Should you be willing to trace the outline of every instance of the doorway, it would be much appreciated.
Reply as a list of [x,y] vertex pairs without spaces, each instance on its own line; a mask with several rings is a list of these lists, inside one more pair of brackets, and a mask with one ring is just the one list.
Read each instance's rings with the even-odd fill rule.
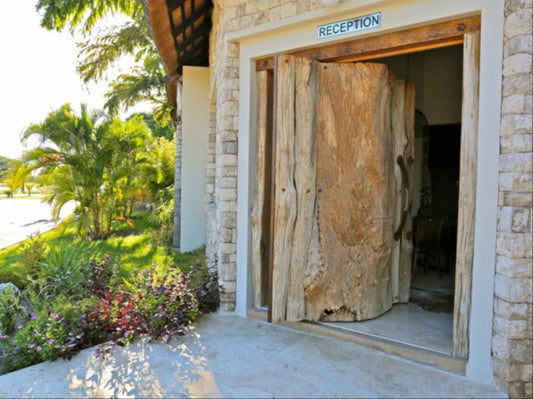
[[[460,231],[457,248],[458,248],[458,253],[461,258],[461,260],[457,263],[459,267],[456,268],[455,276],[459,276],[459,279],[455,278],[455,285],[459,285],[461,294],[459,303],[456,299],[454,306],[454,312],[452,316],[453,324],[452,332],[453,340],[453,353],[455,356],[464,357],[468,347],[468,343],[463,343],[464,339],[467,335],[468,327],[468,302],[466,305],[460,301],[465,301],[465,293],[469,288],[470,283],[468,278],[471,278],[471,268],[469,271],[468,267],[471,267],[471,263],[468,259],[464,259],[465,249],[469,245],[469,238],[464,238],[466,226],[465,221],[472,212],[468,211],[466,217],[464,212],[458,216],[458,226],[460,226]],[[279,295],[279,289],[273,289],[273,287],[276,283],[272,273],[272,266],[274,263],[277,268],[280,262],[274,262],[273,256],[274,252],[280,254],[279,247],[277,252],[273,249],[272,240],[266,244],[266,248],[259,247],[263,254],[269,254],[262,257],[263,261],[259,266],[253,263],[254,275],[254,287],[265,287],[264,280],[260,285],[256,285],[255,280],[258,275],[264,276],[265,265],[268,265],[268,269],[270,277],[269,280],[269,291],[270,291],[266,297],[266,304],[264,295],[256,296],[260,298],[259,303],[256,302],[256,306],[261,306],[268,305],[269,311],[272,311],[272,302],[268,303],[274,295]],[[265,208],[266,201],[263,201],[261,206],[262,212],[258,212],[264,216],[265,212],[269,212],[271,217],[275,210],[276,201],[271,198],[275,198],[277,179],[273,177],[269,187],[264,185],[265,180],[265,176],[260,176],[261,173],[268,174],[265,172],[276,168],[275,162],[270,162],[272,163],[265,162],[266,167],[261,171],[259,167],[256,172],[256,194],[257,192],[257,183],[261,182],[262,187],[264,188],[263,192],[269,194],[263,194],[271,199],[271,209]],[[265,68],[258,76],[258,80],[260,83],[265,80],[266,84],[267,92],[270,91],[275,92],[276,88],[276,84],[275,81],[277,77],[275,70],[272,78],[269,84],[269,71]],[[276,131],[276,118],[274,118],[273,127],[265,129],[267,132],[267,137],[270,133],[272,139],[266,147],[270,146],[270,150],[273,154],[272,148],[276,148],[276,134],[271,133]],[[269,107],[268,104],[270,102],[261,100],[261,89],[258,90],[260,95],[258,105],[259,115],[261,115],[261,109],[266,109],[266,119],[269,119],[268,112]],[[463,173],[459,180],[464,194],[465,190],[468,185],[468,182],[463,174],[469,175],[467,173]],[[461,148],[465,148],[465,142],[464,144],[465,136],[468,140],[472,140],[474,135],[467,129],[468,134],[463,136],[461,144]],[[462,172],[466,172],[468,167],[464,165],[464,160],[461,160],[461,168]],[[277,220],[271,220],[269,225],[277,229]],[[461,108],[461,102],[459,99],[459,114],[461,114],[461,109],[465,109],[464,98]],[[464,77],[464,70],[469,68],[460,68],[461,64],[459,61],[459,68],[461,71],[460,75]],[[477,93],[475,79],[474,81],[473,92],[476,93],[472,96],[475,98]],[[477,133],[477,122],[470,121],[469,125],[474,125]],[[434,268],[431,264],[423,266],[430,270]],[[467,52],[470,47],[472,47],[470,43],[465,47],[464,51]],[[442,99],[438,96],[434,96],[433,99],[440,100]],[[469,294],[467,291],[466,300],[469,301]],[[252,229],[254,224],[254,217],[252,217]],[[288,300],[284,303],[295,303],[292,301]],[[326,307],[323,311],[327,314],[328,309]],[[258,152],[258,166],[260,163],[259,161],[260,155]],[[465,127],[463,122],[462,130],[465,131]],[[460,201],[464,203],[465,199],[463,197]],[[364,55],[359,58],[364,61]],[[474,109],[477,109],[477,104],[474,104]],[[268,153],[268,151],[263,150],[263,154]],[[457,288],[455,288],[455,293],[457,298]],[[259,220],[264,220],[264,217],[256,219]],[[459,48],[458,52],[462,52],[462,48]],[[424,257],[421,257],[421,261],[425,261]],[[268,87],[273,87],[273,90],[268,89]],[[275,177],[275,172],[270,175]],[[472,104],[468,104],[469,107],[472,108]],[[267,65],[268,63],[263,62],[263,65]],[[264,237],[264,234],[260,234],[261,237]],[[448,349],[443,352],[450,352]],[[284,220],[282,216],[279,220]],[[472,52],[476,53],[475,48]],[[276,98],[275,93],[272,97]],[[281,254],[285,253],[282,249]],[[282,285],[289,284],[284,282]],[[462,209],[460,205],[457,208]],[[471,62],[475,65],[475,61]],[[259,133],[262,129],[258,129]],[[258,141],[262,138],[258,137]],[[466,240],[466,244],[462,242]],[[259,269],[259,273],[255,272]],[[256,291],[258,290],[254,290],[254,296]],[[373,56],[374,59],[378,57]],[[259,232],[263,231],[261,228]],[[281,296],[286,295],[282,293]],[[472,147],[468,150],[471,151]]]
[[[349,323],[337,327],[358,331],[419,346],[446,354],[452,354],[454,288],[455,284],[455,259],[458,209],[460,156],[462,68],[463,45],[458,45],[428,51],[372,60],[389,66],[397,76],[414,82],[416,89],[416,107],[413,203],[410,214],[413,220],[414,242],[413,262],[410,294],[409,303],[395,305],[391,311],[380,318],[365,322]],[[425,240],[426,245],[417,248],[416,242]],[[428,229],[434,235],[428,241]],[[428,226],[426,230],[419,227],[424,223]],[[439,224],[433,228],[429,223]],[[425,237],[419,237],[425,231]]]

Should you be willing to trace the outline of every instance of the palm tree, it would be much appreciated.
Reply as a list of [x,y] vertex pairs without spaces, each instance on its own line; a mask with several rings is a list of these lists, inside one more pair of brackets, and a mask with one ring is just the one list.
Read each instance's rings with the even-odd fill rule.
[[24,184],[26,185],[25,186],[28,196],[31,196],[31,192],[36,185],[36,183],[32,182],[28,182]]
[[170,124],[175,107],[169,100],[166,94],[166,73],[151,36],[150,30],[143,10],[142,1],[120,0],[70,0],[58,2],[57,0],[38,0],[36,8],[41,14],[41,25],[46,29],[60,31],[68,27],[72,30],[79,28],[84,34],[93,33],[98,22],[105,17],[119,13],[127,17],[127,21],[105,28],[99,27],[97,34],[90,35],[88,39],[78,45],[80,50],[79,55],[78,73],[85,83],[102,79],[109,67],[117,63],[125,55],[133,56],[138,63],[129,72],[118,75],[110,85],[106,97],[105,109],[111,114],[116,114],[120,108],[126,109],[140,102],[149,101],[153,106],[153,117],[159,125],[164,127]]
[[21,161],[17,160],[11,160],[9,169],[7,171],[7,178],[2,181],[7,186],[8,190],[6,193],[9,199],[13,197],[15,193],[19,190],[24,191],[25,182],[31,171],[30,168],[26,167]]
[[28,164],[34,169],[38,169],[48,182],[50,192],[45,199],[52,207],[53,217],[57,219],[62,208],[69,201],[76,201],[75,215],[78,221],[78,229],[81,234],[87,233],[92,239],[102,239],[109,236],[113,219],[121,201],[116,183],[127,175],[127,169],[120,166],[123,159],[135,157],[134,151],[140,152],[149,137],[147,128],[140,117],[124,123],[118,119],[112,119],[101,111],[88,111],[86,106],[82,104],[80,116],[76,116],[69,104],[65,104],[60,109],[49,114],[44,122],[32,125],[24,132],[23,140],[27,140],[30,136],[39,136],[41,146],[27,152],[24,157]]

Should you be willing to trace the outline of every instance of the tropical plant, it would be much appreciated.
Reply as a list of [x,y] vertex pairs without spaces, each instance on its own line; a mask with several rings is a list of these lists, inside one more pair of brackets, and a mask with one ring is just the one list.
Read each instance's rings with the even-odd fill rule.
[[55,0],[38,0],[36,8],[41,14],[41,25],[50,30],[56,30],[60,31],[69,26],[73,27],[82,26],[85,32],[89,32],[95,25],[98,21],[107,16],[119,12],[132,17],[139,17],[142,13],[142,7],[141,2],[126,0],[65,0],[61,1]]
[[75,214],[78,224],[78,230],[83,236],[86,232],[92,239],[102,239],[110,235],[112,222],[118,209],[123,203],[123,187],[128,185],[128,180],[135,171],[131,167],[137,160],[137,156],[145,146],[150,137],[146,126],[140,117],[124,122],[116,118],[111,118],[100,111],[89,111],[85,105],[81,106],[80,116],[76,115],[69,104],[65,104],[60,109],[49,114],[44,122],[32,125],[23,133],[23,141],[32,136],[39,136],[40,146],[27,152],[24,157],[28,165],[44,174],[50,191],[45,200],[52,205],[53,218],[57,219],[63,206],[70,201],[76,201]]
[[10,333],[14,330],[16,321],[16,317],[19,312],[21,308],[17,292],[15,292],[12,286],[4,284],[4,288],[0,290],[0,335]]
[[31,192],[36,185],[36,183],[32,182],[26,182],[25,184],[25,188],[28,195],[29,196],[31,196]]
[[173,199],[171,188],[174,182],[175,152],[176,154],[175,141],[170,141],[162,137],[156,139],[154,144],[147,153],[148,162],[145,163],[142,168],[143,179],[145,180],[146,187],[151,198],[157,202],[162,203]]
[[30,274],[34,274],[38,267],[38,263],[44,260],[44,257],[48,247],[45,240],[39,232],[35,232],[30,235],[24,242],[20,250],[20,262],[25,270]]
[[[70,292],[57,295],[47,294],[46,301],[35,291],[41,291],[43,286],[30,284],[21,294],[30,301],[31,310],[21,314],[12,291],[0,299],[0,374],[28,366],[35,363],[60,357],[70,358],[83,348],[105,342],[114,341],[122,345],[130,343],[141,334],[148,333],[153,338],[162,338],[168,341],[176,334],[184,334],[184,327],[188,325],[201,313],[215,310],[218,304],[218,294],[217,275],[208,274],[204,262],[191,266],[188,273],[173,264],[163,267],[152,264],[140,270],[134,270],[128,279],[119,278],[120,258],[110,254],[99,260],[75,262],[85,266],[78,268],[78,277],[68,277],[80,283],[72,285]],[[52,262],[39,278],[47,280],[47,292],[62,292],[65,288],[65,282],[58,278],[72,267],[72,253],[61,251],[49,257]]]
[[[41,25],[47,29],[60,31],[70,26],[71,30],[79,27],[88,37],[84,42],[77,44],[80,50],[77,70],[81,78],[86,82],[97,81],[103,78],[109,68],[125,56],[133,56],[136,62],[129,72],[120,74],[110,85],[110,90],[106,93],[107,101],[105,107],[109,113],[114,115],[121,107],[126,109],[140,101],[148,101],[154,106],[153,113],[156,122],[161,126],[166,126],[170,123],[174,105],[167,99],[165,86],[166,74],[155,46],[152,40],[149,27],[144,14],[141,1],[115,0],[71,0],[58,2],[57,0],[39,0],[36,7],[42,14]],[[126,21],[115,25],[98,29],[97,34],[88,35],[95,32],[98,22],[107,16],[119,13],[126,17]]]
[[12,197],[19,190],[24,191],[25,183],[31,171],[28,167],[19,160],[11,160],[9,169],[7,171],[7,178],[2,181],[6,186],[8,190],[6,194],[8,197]]
[[136,115],[140,115],[143,119],[152,133],[152,136],[155,138],[163,137],[169,141],[173,141],[175,136],[176,131],[171,124],[167,125],[163,127],[156,122],[154,118],[153,114],[149,113],[140,112],[132,115],[131,117]]

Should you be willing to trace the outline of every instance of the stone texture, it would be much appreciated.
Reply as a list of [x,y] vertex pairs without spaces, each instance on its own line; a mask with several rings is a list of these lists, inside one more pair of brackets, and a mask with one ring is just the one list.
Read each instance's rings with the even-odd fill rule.
[[[493,356],[495,381],[511,395],[523,396],[531,392],[531,363],[521,355],[531,347],[526,344],[531,340],[531,294],[527,290],[527,284],[531,284],[531,234],[533,197],[532,192],[532,103],[533,85],[531,57],[532,53],[532,0],[505,0],[505,12],[502,69],[502,99],[500,133],[500,152],[499,165],[498,221],[496,251],[496,274],[495,279]],[[213,96],[213,137],[210,136],[210,163],[208,167],[209,182],[206,182],[206,197],[212,204],[211,210],[214,220],[207,251],[212,255],[220,274],[222,311],[234,310],[235,304],[235,284],[237,185],[238,140],[239,134],[239,44],[226,42],[224,38],[227,33],[291,17],[298,14],[340,4],[343,0],[214,0],[213,25],[210,47],[211,76]]]
[[531,210],[527,208],[515,207],[504,207],[500,209],[499,216],[499,227],[500,231],[507,232],[528,233],[531,229]]
[[505,58],[503,66],[503,76],[508,76],[520,73],[531,73],[532,64],[531,55],[524,53],[519,53]]
[[519,94],[531,94],[533,91],[532,85],[533,81],[532,75],[527,73],[518,74],[504,77],[502,91],[504,96]]
[[510,13],[505,19],[504,28],[504,32],[505,38],[511,38],[518,35],[531,35],[533,31],[532,27],[533,23],[531,8],[520,8],[514,12]]
[[522,95],[518,94],[516,95],[511,95],[503,99],[502,106],[502,115],[513,114],[527,114],[532,112],[533,108],[533,95]]
[[526,153],[512,153],[502,154],[500,157],[500,161],[499,166],[500,172],[516,172],[533,173],[533,153],[530,152]]
[[530,258],[517,258],[498,255],[496,262],[496,269],[497,273],[505,275],[509,277],[524,277],[529,278],[533,277],[533,265]]
[[[508,302],[522,304],[527,303],[532,301],[532,279],[524,277],[510,277],[502,274],[496,273],[495,280],[495,296]],[[509,315],[505,316],[510,319]]]
[[533,203],[532,160],[532,69],[532,0],[505,0],[504,46],[501,119],[500,136],[498,233],[497,231],[495,290],[492,350],[495,382],[512,397],[531,397],[531,391],[533,352],[532,277],[533,273],[532,244],[532,207]]
[[531,35],[520,35],[512,38],[508,40],[504,47],[504,56],[507,57],[515,54],[522,53],[531,53],[533,44],[533,39]]
[[514,258],[531,258],[532,254],[532,237],[530,233],[510,233],[499,231],[497,234],[497,254]]
[[533,148],[532,134],[513,134],[511,135],[502,136],[500,140],[500,151],[502,154],[509,153],[530,153]]
[[525,8],[532,8],[532,0],[507,0],[505,3],[504,15],[507,16],[512,13]]
[[533,193],[529,192],[524,193],[516,192],[511,192],[501,191],[499,194],[499,206],[510,206],[525,207],[527,208],[533,206]]
[[500,173],[499,183],[500,185],[500,190],[504,191],[527,192],[531,192],[533,187],[533,177],[531,173],[522,173],[506,172],[504,173]]
[[504,135],[526,133],[532,133],[532,114],[512,114],[510,115],[506,115],[502,117],[501,126],[501,134]]
[[510,320],[527,320],[527,311],[528,307],[527,304],[521,303],[512,303],[496,297],[495,301],[494,312],[496,315],[508,318]]

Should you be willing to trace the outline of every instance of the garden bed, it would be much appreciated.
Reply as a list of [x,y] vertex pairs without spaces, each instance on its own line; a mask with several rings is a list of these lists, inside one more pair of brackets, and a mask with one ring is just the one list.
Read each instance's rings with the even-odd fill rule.
[[83,348],[108,341],[127,344],[143,333],[167,339],[178,333],[201,313],[216,309],[218,302],[217,277],[207,273],[202,249],[188,254],[175,253],[154,243],[150,230],[154,228],[146,213],[140,213],[135,220],[135,228],[122,226],[122,230],[135,230],[136,234],[120,234],[101,241],[91,242],[76,238],[69,226],[62,234],[56,230],[30,239],[0,252],[0,283],[11,282],[14,286],[4,284],[0,299],[0,374],[59,357],[70,357]]

